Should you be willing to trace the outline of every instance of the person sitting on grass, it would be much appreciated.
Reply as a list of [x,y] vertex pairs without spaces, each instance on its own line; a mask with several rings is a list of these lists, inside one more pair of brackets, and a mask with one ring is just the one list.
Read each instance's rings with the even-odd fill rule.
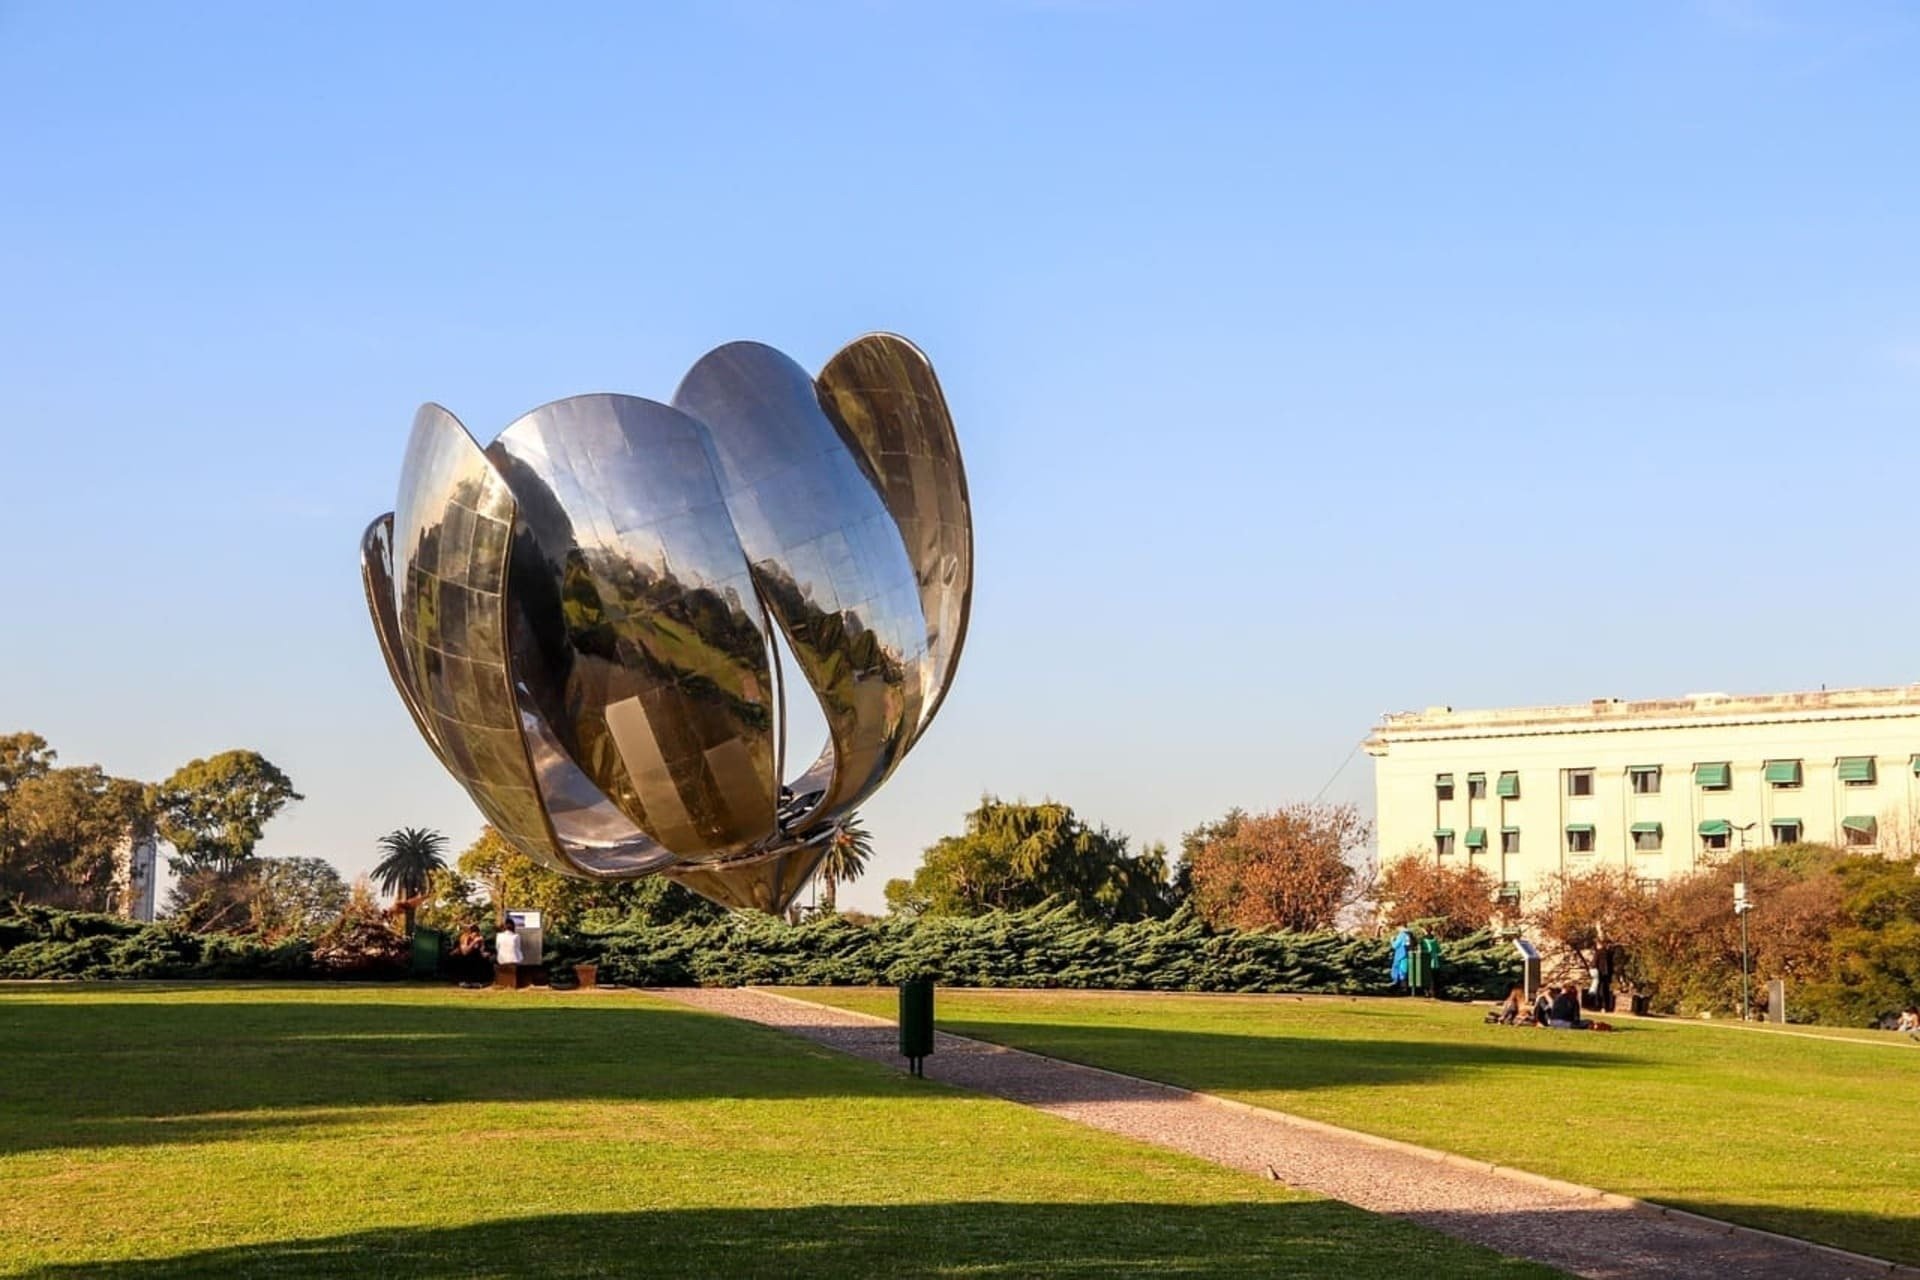
[[1920,1032],[1920,1007],[1910,1005],[1901,1012],[1894,1029],[1901,1032],[1912,1033]]
[[1516,1025],[1519,1020],[1522,1007],[1524,1003],[1524,990],[1517,986],[1511,989],[1503,1002],[1489,1013],[1486,1022],[1501,1025]]
[[1548,1026],[1557,1029],[1584,1029],[1585,1023],[1581,1016],[1577,989],[1570,984],[1558,990],[1551,1000],[1548,1013]]
[[1544,1028],[1551,1025],[1552,1013],[1553,989],[1549,987],[1542,987],[1536,996],[1532,1009],[1533,1025]]

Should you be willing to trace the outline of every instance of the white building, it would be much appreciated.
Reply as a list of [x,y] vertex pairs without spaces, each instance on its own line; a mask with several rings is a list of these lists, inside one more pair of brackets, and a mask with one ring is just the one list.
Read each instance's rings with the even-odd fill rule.
[[1550,873],[1616,865],[1649,882],[1683,874],[1726,849],[1805,840],[1875,849],[1911,827],[1920,790],[1920,686],[1738,697],[1716,694],[1640,702],[1604,699],[1581,705],[1458,712],[1446,707],[1386,716],[1364,746],[1376,762],[1377,828],[1382,863],[1413,853],[1488,871],[1510,893],[1524,892]]
[[152,922],[154,918],[157,883],[157,843],[153,833],[135,830],[124,837],[113,853],[115,866],[113,896],[114,910],[119,914],[135,921]]

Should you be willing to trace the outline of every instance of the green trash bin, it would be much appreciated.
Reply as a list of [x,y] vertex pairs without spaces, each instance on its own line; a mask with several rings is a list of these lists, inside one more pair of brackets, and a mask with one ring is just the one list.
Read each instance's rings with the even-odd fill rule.
[[1441,942],[1436,938],[1430,936],[1421,939],[1418,950],[1422,963],[1421,967],[1424,972],[1421,981],[1415,983],[1416,989],[1423,987],[1434,997],[1438,997],[1438,975],[1442,966]]
[[433,978],[438,974],[445,941],[444,934],[432,929],[416,929],[411,939],[410,975],[417,978]]
[[923,1059],[934,1051],[934,984],[931,978],[912,978],[900,983],[898,1027],[900,1053],[909,1060],[910,1072],[916,1076],[923,1076]]

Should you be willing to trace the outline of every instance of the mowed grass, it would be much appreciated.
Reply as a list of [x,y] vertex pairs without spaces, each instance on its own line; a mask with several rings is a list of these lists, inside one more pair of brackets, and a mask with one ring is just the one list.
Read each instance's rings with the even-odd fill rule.
[[1417,1228],[1007,1104],[907,1077],[767,1030],[683,1009],[639,994],[491,993],[419,988],[0,986],[0,1273],[48,1277],[307,1276],[1199,1276],[1381,1274],[1532,1276],[1552,1274]]
[[[1909,1263],[1920,1263],[1920,1047],[1901,1038],[1861,1041],[1623,1019],[1610,1035],[1485,1026],[1484,1007],[1401,1000],[941,990],[936,1010],[941,1029],[1187,1087]],[[894,991],[818,989],[794,993],[831,1005],[893,1016]]]

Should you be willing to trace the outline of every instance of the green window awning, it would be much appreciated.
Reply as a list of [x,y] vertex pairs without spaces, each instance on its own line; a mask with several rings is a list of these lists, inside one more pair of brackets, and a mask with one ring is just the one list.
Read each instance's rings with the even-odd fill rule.
[[1487,843],[1486,827],[1471,827],[1466,830],[1464,844],[1468,849],[1485,848]]
[[1774,818],[1770,824],[1771,828],[1776,831],[1787,830],[1798,832],[1804,825],[1799,819],[1789,818]]
[[1663,833],[1663,825],[1659,822],[1636,822],[1631,825],[1630,830],[1632,834],[1639,835],[1648,834],[1658,836]]
[[1913,771],[1917,776],[1920,776],[1920,754],[1915,754],[1912,758],[1911,762]]
[[1697,785],[1707,788],[1725,788],[1730,786],[1731,778],[1730,763],[1726,762],[1696,764],[1695,777]]
[[1770,784],[1784,786],[1799,786],[1802,782],[1802,761],[1797,760],[1773,760],[1766,763],[1764,769],[1764,780]]
[[1477,782],[1484,783],[1487,775],[1483,772],[1471,772],[1467,775],[1469,782]]
[[1711,819],[1700,822],[1698,828],[1699,834],[1704,837],[1729,836],[1731,832],[1731,824],[1729,820],[1717,819]]
[[1443,838],[1451,839],[1455,833],[1453,828],[1435,828],[1434,835],[1436,839]]
[[1436,789],[1449,789],[1453,787],[1454,783],[1453,775],[1449,772],[1436,775],[1435,783]]
[[[1520,794],[1519,779],[1517,772],[1505,772],[1500,775],[1497,784],[1497,795],[1502,798],[1518,798]],[[1920,773],[1920,756],[1916,756],[1916,773]]]
[[1502,834],[1519,834],[1520,830],[1519,826],[1504,826],[1501,828]]
[[1875,757],[1846,757],[1838,759],[1836,769],[1839,780],[1844,783],[1873,783],[1876,779]]
[[1630,774],[1657,774],[1660,770],[1660,766],[1654,765],[1652,766],[1631,766],[1626,770]]
[[1594,832],[1595,828],[1593,824],[1577,823],[1579,824],[1570,824],[1564,829],[1570,834],[1589,834]]
[[1872,837],[1877,831],[1877,819],[1871,816],[1853,815],[1843,818],[1842,825],[1843,829],[1863,834]]

